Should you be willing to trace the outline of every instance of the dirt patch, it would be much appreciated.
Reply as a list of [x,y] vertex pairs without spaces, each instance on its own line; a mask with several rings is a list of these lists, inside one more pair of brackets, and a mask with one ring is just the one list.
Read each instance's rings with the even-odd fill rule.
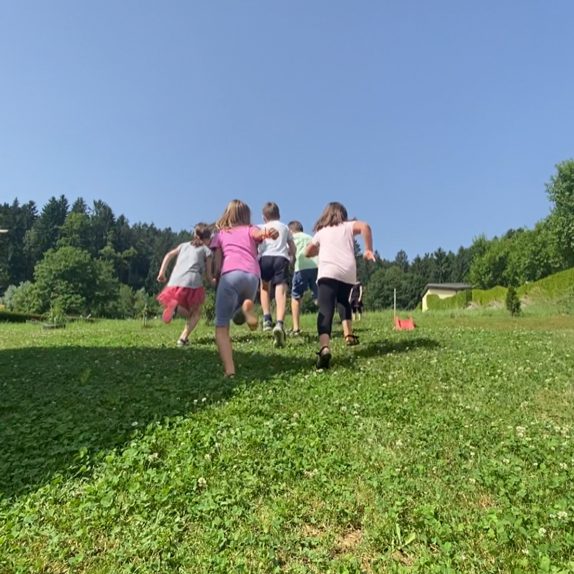
[[392,559],[410,568],[415,562],[414,558],[410,556],[403,551],[398,549],[391,554]]
[[335,549],[337,553],[341,554],[348,553],[354,550],[361,542],[363,538],[363,534],[362,530],[356,529],[352,529],[347,531],[338,537],[335,543]]

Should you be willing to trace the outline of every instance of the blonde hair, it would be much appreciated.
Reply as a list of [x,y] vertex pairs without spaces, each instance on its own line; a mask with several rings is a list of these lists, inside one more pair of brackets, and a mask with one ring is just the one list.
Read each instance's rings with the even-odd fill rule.
[[223,230],[244,225],[251,225],[251,212],[249,206],[243,202],[237,199],[230,201],[223,214],[216,223],[217,230]]
[[212,233],[210,225],[202,222],[195,225],[194,232],[194,236],[191,242],[193,246],[198,247],[202,245],[204,241],[210,239]]
[[348,220],[348,216],[346,208],[340,202],[330,202],[326,206],[321,215],[315,224],[314,231],[318,231],[325,227],[336,226]]

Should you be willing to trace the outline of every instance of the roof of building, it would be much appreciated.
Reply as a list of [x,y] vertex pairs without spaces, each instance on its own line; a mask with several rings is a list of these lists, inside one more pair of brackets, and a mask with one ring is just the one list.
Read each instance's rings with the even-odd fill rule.
[[426,293],[430,289],[440,289],[445,290],[460,291],[473,288],[470,284],[462,283],[430,283],[425,286],[423,293]]

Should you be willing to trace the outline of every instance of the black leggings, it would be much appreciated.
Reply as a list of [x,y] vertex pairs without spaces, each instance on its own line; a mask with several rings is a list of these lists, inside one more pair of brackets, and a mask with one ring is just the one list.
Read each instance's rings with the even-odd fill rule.
[[352,319],[352,312],[349,300],[349,296],[353,285],[345,283],[335,279],[327,278],[321,278],[318,282],[318,299],[319,311],[317,321],[317,329],[319,335],[327,334],[331,336],[333,318],[336,306],[338,306],[340,317],[342,321]]

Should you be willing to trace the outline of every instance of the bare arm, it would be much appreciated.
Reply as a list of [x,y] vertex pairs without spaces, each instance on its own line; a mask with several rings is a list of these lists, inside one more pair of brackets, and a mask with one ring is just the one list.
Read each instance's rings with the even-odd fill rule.
[[291,262],[294,262],[296,255],[296,250],[297,252],[296,246],[293,240],[291,239],[288,240],[289,254]]
[[213,256],[206,257],[205,273],[208,283],[214,285],[215,283],[215,279],[213,275]]
[[364,253],[363,255],[364,259],[372,261],[376,260],[373,250],[372,230],[369,224],[365,222],[361,221],[354,221],[353,224],[353,234],[356,235],[362,234],[365,247]]
[[268,238],[275,239],[279,236],[279,232],[274,228],[264,229],[254,228],[251,231],[251,237],[256,241],[260,242]]
[[309,243],[305,248],[305,252],[304,252],[306,257],[314,257],[318,255],[319,253],[319,245],[314,243]]
[[220,275],[222,266],[223,258],[222,251],[219,247],[214,251],[213,260],[213,276],[217,279]]
[[171,260],[179,254],[180,246],[168,252],[164,257],[158,273],[157,280],[158,282],[165,283],[167,279],[166,278],[165,273],[169,264]]

